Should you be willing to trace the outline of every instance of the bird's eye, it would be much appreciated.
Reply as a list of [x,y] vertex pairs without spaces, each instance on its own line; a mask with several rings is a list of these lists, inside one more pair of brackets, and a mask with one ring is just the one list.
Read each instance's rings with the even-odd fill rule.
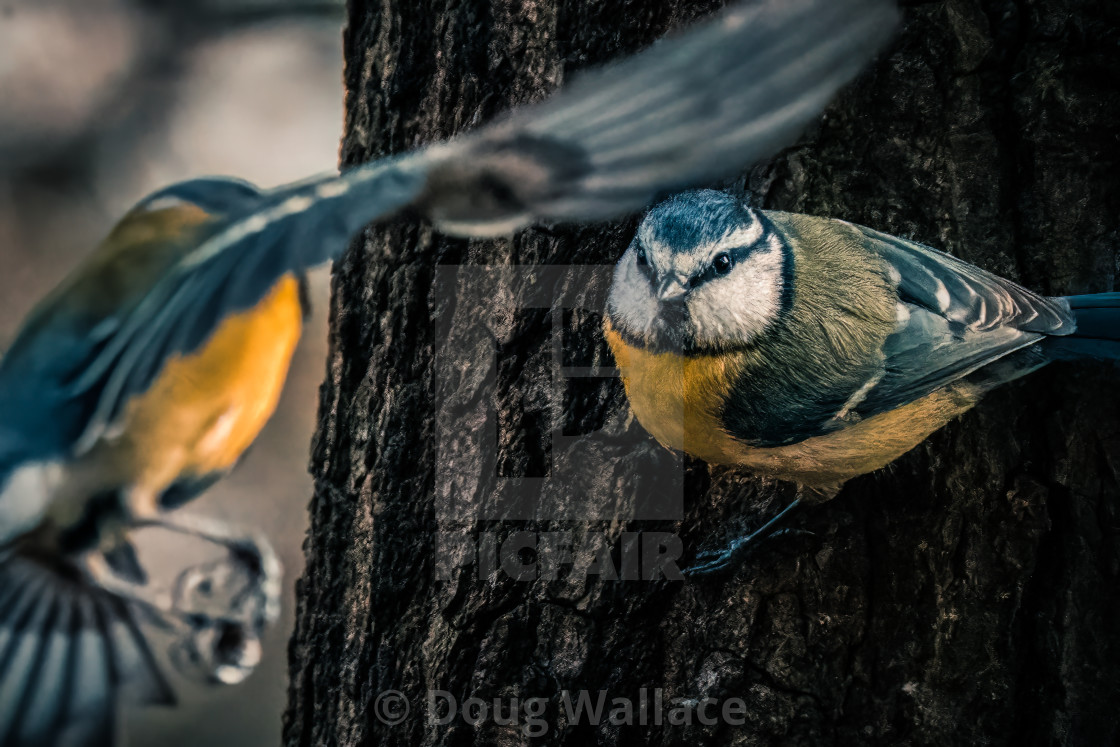
[[648,262],[647,256],[644,248],[639,246],[636,252],[636,261],[638,266],[646,266]]
[[714,257],[712,261],[712,268],[717,275],[727,275],[731,270],[733,265],[733,261],[728,253],[722,252]]

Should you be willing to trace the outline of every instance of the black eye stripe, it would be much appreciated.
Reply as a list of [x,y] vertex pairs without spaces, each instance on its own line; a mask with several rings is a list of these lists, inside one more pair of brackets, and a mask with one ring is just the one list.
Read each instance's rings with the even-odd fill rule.
[[[735,266],[745,261],[755,252],[774,249],[775,232],[766,221],[762,218],[760,235],[752,242],[721,250],[710,256],[700,269],[687,280],[688,286],[694,289],[714,279],[728,275],[734,270]],[[632,248],[635,253],[635,267],[654,284],[664,271],[654,266],[653,258],[637,236],[634,236]],[[692,242],[690,247],[681,249],[671,246],[660,251],[668,253],[671,267],[674,255],[683,253],[687,254],[698,253],[702,249]],[[697,238],[690,235],[682,238],[693,239]],[[724,234],[723,240],[728,239],[728,234]],[[785,246],[780,240],[779,245]]]
[[731,257],[732,261],[737,264],[744,260],[758,248],[765,241],[765,236],[751,245],[736,247],[727,252]]
[[[728,250],[722,250],[712,257],[699,274],[693,276],[690,280],[690,287],[694,288],[715,278],[721,277],[727,274],[734,268],[767,242],[768,234],[764,234],[760,239],[749,245],[735,247]],[[717,260],[725,255],[730,262],[722,273],[717,268]]]

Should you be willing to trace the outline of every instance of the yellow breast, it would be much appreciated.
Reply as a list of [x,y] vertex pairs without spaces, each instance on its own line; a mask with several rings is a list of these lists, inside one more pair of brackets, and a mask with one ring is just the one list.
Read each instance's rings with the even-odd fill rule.
[[653,353],[627,344],[607,321],[604,332],[620,371],[632,411],[641,423],[660,443],[711,463],[742,465],[757,474],[789,480],[818,489],[832,490],[853,477],[879,469],[921,443],[927,436],[973,406],[980,399],[977,389],[960,381],[914,402],[825,434],[780,447],[756,448],[745,444],[731,436],[722,424],[719,413],[745,363],[739,355],[685,357],[669,353]]
[[[162,492],[179,479],[229,470],[256,437],[276,408],[302,326],[298,281],[289,274],[255,307],[226,319],[203,347],[190,355],[172,355],[149,390],[128,403],[116,435],[95,446],[86,460],[113,472],[112,480],[138,494],[142,502],[155,501]],[[111,479],[102,472],[102,482]]]
[[827,434],[809,438],[797,443],[771,448],[753,448],[740,444],[732,463],[742,464],[755,473],[793,481],[811,487],[828,491],[837,489],[849,479],[880,469],[920,444],[932,433],[975,405],[980,395],[974,387],[958,382],[896,409],[874,416]]
[[618,365],[632,410],[643,426],[662,444],[714,463],[734,462],[740,446],[725,430],[720,421],[719,412],[741,370],[743,360],[739,355],[689,357],[668,353],[655,353],[627,344],[608,322],[604,325],[606,338]]

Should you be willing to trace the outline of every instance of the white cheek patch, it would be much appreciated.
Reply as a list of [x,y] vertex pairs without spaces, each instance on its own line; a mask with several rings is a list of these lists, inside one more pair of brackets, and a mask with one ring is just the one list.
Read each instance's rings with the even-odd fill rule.
[[[662,257],[673,258],[673,252],[671,247],[653,236],[652,229],[643,222],[638,231],[638,242],[645,249],[648,260],[657,274],[664,274],[669,272],[674,268],[660,266],[664,263],[657,261]],[[633,253],[628,250],[628,255]]]
[[628,250],[623,256],[616,267],[608,298],[608,306],[612,323],[617,327],[622,327],[631,332],[645,336],[650,334],[658,315],[659,303],[645,274],[638,268],[634,251]]
[[693,291],[688,307],[697,344],[716,346],[746,343],[761,333],[778,317],[781,308],[783,276],[783,259],[780,239],[775,235],[768,242],[735,266],[728,276],[715,278]]
[[656,239],[653,234],[653,230],[651,226],[647,221],[643,221],[640,225],[638,231],[638,240],[641,246],[646,248],[647,252],[655,249],[661,251],[667,250],[664,244]]

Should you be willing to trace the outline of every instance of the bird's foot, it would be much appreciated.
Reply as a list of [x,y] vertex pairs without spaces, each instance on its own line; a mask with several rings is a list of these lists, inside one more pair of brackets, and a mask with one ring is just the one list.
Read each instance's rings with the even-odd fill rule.
[[163,523],[164,527],[204,539],[227,549],[227,557],[190,567],[180,573],[173,592],[173,607],[192,621],[192,627],[173,650],[173,658],[180,671],[201,676],[208,681],[233,685],[246,678],[258,664],[261,656],[260,639],[268,625],[278,617],[281,586],[281,571],[279,562],[269,543],[262,537],[242,534],[226,525],[191,517],[176,517],[175,523]]
[[812,533],[804,530],[782,529],[774,530],[775,525],[788,513],[800,504],[802,498],[798,497],[787,507],[757,530],[743,537],[735,539],[725,549],[701,552],[697,555],[696,563],[683,571],[686,577],[712,576],[728,572],[739,565],[764,543],[780,538],[788,538],[797,536],[812,535]]
[[89,553],[85,565],[91,582],[143,612],[149,620],[177,638],[171,650],[174,663],[184,674],[198,676],[207,681],[230,684],[239,682],[251,673],[261,658],[260,639],[266,627],[279,615],[282,570],[275,552],[263,537],[242,533],[222,523],[197,517],[177,516],[172,520],[162,516],[136,522],[133,528],[158,527],[197,538],[225,549],[227,556],[188,567],[180,572],[170,592],[154,590],[146,581],[146,575],[131,567],[136,557],[101,552]]
[[267,540],[261,535],[246,533],[224,523],[190,515],[179,515],[149,520],[147,524],[195,537],[225,549],[228,557],[189,568],[181,573],[176,585],[176,607],[187,610],[195,605],[222,610],[224,616],[252,622],[261,629],[276,619],[279,613],[282,576],[282,569],[278,557]]
[[237,684],[249,676],[260,661],[262,650],[260,639],[262,630],[250,622],[246,621],[197,615],[193,618],[194,626],[183,634],[171,649],[171,655],[177,669],[185,675],[199,677],[208,682],[224,684]]

